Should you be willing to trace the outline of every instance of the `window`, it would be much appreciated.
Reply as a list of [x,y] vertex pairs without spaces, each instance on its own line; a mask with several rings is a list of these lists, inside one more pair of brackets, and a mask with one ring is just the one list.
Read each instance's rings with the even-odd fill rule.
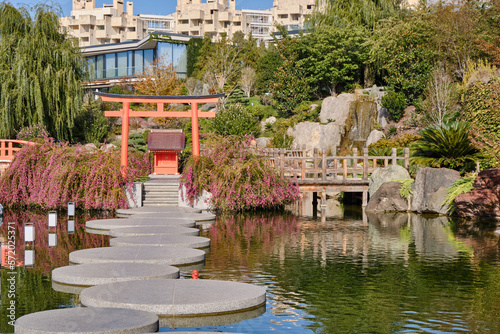
[[147,49],[149,50],[144,50],[144,69],[145,69],[153,64],[154,58],[154,50],[152,49]]
[[143,72],[143,50],[136,50],[138,51],[134,51],[134,74],[142,74]]
[[122,77],[127,75],[127,68],[128,64],[127,57],[127,52],[119,52],[121,53],[117,53],[117,73],[118,77]]
[[105,54],[105,77],[108,78],[116,77],[117,75],[116,59],[116,55],[115,53],[111,53],[109,54]]
[[308,10],[312,9],[313,5],[307,5],[307,9],[310,9]]

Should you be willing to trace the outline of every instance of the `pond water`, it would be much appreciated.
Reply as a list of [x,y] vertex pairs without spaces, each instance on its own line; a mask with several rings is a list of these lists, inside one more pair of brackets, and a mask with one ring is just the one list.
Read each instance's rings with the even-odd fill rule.
[[[248,333],[411,333],[500,333],[500,239],[492,232],[500,227],[496,222],[469,222],[440,217],[429,217],[411,214],[364,214],[359,210],[336,210],[336,218],[318,219],[299,217],[291,214],[219,216],[216,223],[203,227],[202,234],[211,238],[212,244],[204,268],[200,272],[200,279],[218,279],[245,282],[267,287],[266,311],[258,317],[227,325],[184,328],[161,327],[161,332],[192,331],[214,331]],[[1,269],[1,282],[0,333],[12,333],[14,328],[9,325],[9,300],[16,300],[15,316],[54,308],[78,306],[78,296],[56,292],[51,288],[50,273],[53,268],[68,264],[68,252],[78,249],[108,245],[107,237],[84,233],[84,221],[101,215],[79,214],[74,234],[67,234],[66,217],[59,217],[57,232],[57,246],[48,248],[47,213],[24,212],[5,212],[0,232],[2,245],[8,241],[9,222],[15,223],[17,266],[13,274],[9,267]],[[25,222],[34,222],[36,227],[35,262],[33,268],[24,268],[23,228],[18,228]],[[9,296],[10,280],[14,276],[15,295]]]

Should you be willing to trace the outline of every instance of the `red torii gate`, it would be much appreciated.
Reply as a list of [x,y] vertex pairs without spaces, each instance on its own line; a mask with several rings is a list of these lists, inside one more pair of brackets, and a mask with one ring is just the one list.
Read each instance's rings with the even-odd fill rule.
[[[191,117],[192,123],[192,134],[193,156],[199,156],[200,152],[199,139],[199,131],[198,118],[201,117],[215,118],[215,112],[198,112],[198,103],[215,103],[219,102],[219,98],[224,97],[226,94],[219,94],[199,96],[160,96],[138,95],[128,95],[94,92],[94,94],[100,96],[104,102],[117,102],[122,103],[122,109],[118,111],[105,111],[105,117],[122,117],[121,161],[122,174],[125,175],[127,166],[128,156],[129,117]],[[157,111],[136,111],[130,110],[130,103],[152,103],[157,105]],[[188,103],[192,106],[190,111],[164,111],[164,105],[171,103]]]

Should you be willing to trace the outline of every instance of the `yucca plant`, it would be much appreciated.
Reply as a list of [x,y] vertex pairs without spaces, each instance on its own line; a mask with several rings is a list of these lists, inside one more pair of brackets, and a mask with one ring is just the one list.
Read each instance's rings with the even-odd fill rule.
[[434,124],[422,129],[419,133],[422,138],[412,143],[411,148],[413,153],[410,159],[411,163],[418,166],[439,167],[454,169],[463,173],[474,170],[476,161],[483,160],[479,151],[472,143],[469,137],[471,127],[469,123],[457,121],[445,121],[440,125]]

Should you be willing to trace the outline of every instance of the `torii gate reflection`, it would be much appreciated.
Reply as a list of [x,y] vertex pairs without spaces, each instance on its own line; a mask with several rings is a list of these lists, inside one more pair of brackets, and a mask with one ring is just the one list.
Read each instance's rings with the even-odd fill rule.
[[[121,169],[122,175],[126,175],[128,156],[129,117],[191,117],[192,123],[192,134],[193,156],[199,156],[200,152],[199,139],[199,129],[198,118],[201,117],[215,118],[215,112],[200,112],[198,109],[198,103],[218,103],[220,98],[225,96],[225,94],[220,94],[197,96],[160,96],[138,95],[128,95],[94,92],[94,94],[101,97],[103,101],[110,102],[117,102],[122,103],[122,109],[118,111],[105,111],[105,117],[122,117],[121,159]],[[130,110],[130,103],[152,103],[157,105],[156,111],[136,111]],[[191,105],[191,111],[164,111],[164,105],[171,103],[187,103]]]

